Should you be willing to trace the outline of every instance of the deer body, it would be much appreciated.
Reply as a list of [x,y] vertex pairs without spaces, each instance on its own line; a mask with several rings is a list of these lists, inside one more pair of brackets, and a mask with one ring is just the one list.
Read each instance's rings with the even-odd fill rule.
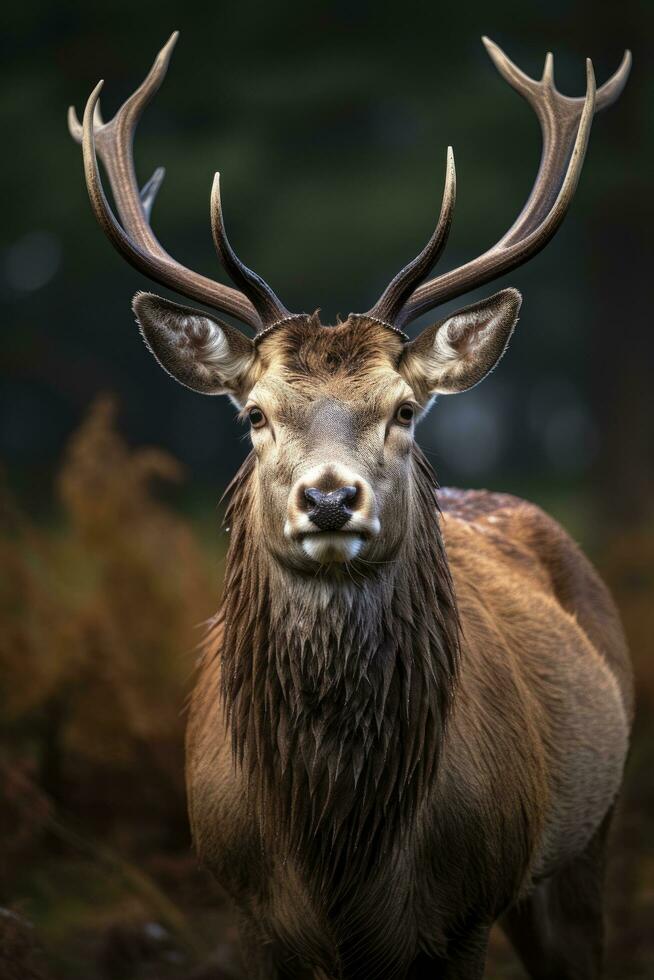
[[623,635],[611,597],[566,533],[534,506],[504,495],[454,491],[436,493],[428,465],[414,449],[407,531],[393,560],[358,579],[354,570],[335,582],[282,570],[257,544],[266,534],[253,528],[255,485],[252,460],[237,479],[228,519],[232,537],[222,609],[206,645],[191,706],[187,750],[191,824],[198,853],[233,896],[248,926],[248,976],[296,976],[305,963],[329,977],[413,976],[422,956],[432,969],[470,971],[424,975],[480,977],[490,923],[587,849],[614,800],[621,780],[632,708],[630,674]]
[[[490,925],[499,918],[533,980],[598,980],[602,953],[602,875],[607,829],[622,776],[632,712],[631,676],[623,635],[610,597],[590,565],[558,526],[533,506],[499,494],[437,492],[434,475],[414,440],[415,425],[438,397],[462,392],[480,382],[502,357],[517,321],[521,295],[509,288],[450,315],[410,339],[403,329],[420,314],[525,262],[550,240],[571,204],[595,112],[617,99],[629,73],[630,56],[597,92],[589,61],[586,97],[571,100],[555,90],[551,55],[539,82],[526,76],[489,40],[484,42],[499,72],[535,109],[544,136],[541,166],[527,204],[507,233],[485,254],[447,273],[427,279],[445,246],[453,214],[456,180],[450,149],[440,219],[426,247],[392,280],[372,309],[327,328],[316,315],[290,313],[269,286],[238,259],[226,236],[217,174],[211,196],[211,223],[218,256],[237,288],[214,282],[176,263],[155,238],[149,220],[162,169],[139,191],[130,151],[138,117],[163,80],[174,42],[173,34],[144,82],[106,125],[98,112],[99,84],[88,100],[82,126],[71,111],[70,131],[82,143],[87,187],[95,215],[112,243],[130,263],[159,282],[240,320],[256,332],[253,340],[212,314],[140,292],[133,303],[145,342],[164,369],[183,385],[205,394],[228,394],[251,424],[252,452],[233,483],[228,515],[231,532],[223,601],[206,644],[189,716],[187,776],[191,822],[196,848],[239,906],[247,980],[481,980]],[[96,148],[108,173],[119,218],[110,209],[100,180]]]

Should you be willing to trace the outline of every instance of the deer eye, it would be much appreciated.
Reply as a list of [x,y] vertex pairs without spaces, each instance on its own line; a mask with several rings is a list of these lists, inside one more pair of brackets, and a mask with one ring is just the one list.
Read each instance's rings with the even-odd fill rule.
[[415,410],[413,405],[407,402],[400,405],[396,412],[395,418],[398,423],[405,426],[409,426],[412,422],[415,416]]
[[248,411],[248,418],[253,428],[262,428],[266,423],[266,417],[260,408],[253,406]]

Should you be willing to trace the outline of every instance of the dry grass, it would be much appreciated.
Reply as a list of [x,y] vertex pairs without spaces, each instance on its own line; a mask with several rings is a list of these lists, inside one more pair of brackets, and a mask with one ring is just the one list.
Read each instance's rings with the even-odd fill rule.
[[[198,625],[216,609],[219,587],[216,557],[200,546],[198,529],[160,500],[155,484],[182,479],[177,461],[155,449],[130,450],[116,432],[112,402],[101,399],[71,441],[57,481],[62,516],[55,526],[34,526],[5,489],[0,492],[0,721],[2,732],[0,763],[0,902],[21,915],[0,914],[0,979],[129,980],[193,978],[211,980],[238,975],[233,958],[234,928],[222,897],[195,865],[188,838],[183,785],[183,704],[192,678],[194,646],[201,636]],[[654,977],[654,826],[654,661],[650,651],[654,625],[654,532],[642,529],[608,541],[599,562],[618,599],[634,653],[639,682],[640,713],[610,877],[611,931],[610,977],[614,980],[643,980]],[[522,975],[500,936],[494,941],[488,971],[491,980],[518,980]]]

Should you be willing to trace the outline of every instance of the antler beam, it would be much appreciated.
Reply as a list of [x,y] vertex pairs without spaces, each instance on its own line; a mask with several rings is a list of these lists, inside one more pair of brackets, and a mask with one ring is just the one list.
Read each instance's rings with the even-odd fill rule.
[[[161,245],[152,230],[149,220],[155,198],[165,175],[164,168],[158,168],[148,182],[139,190],[133,162],[133,144],[136,128],[143,111],[158,90],[165,76],[178,33],[174,32],[158,54],[148,76],[108,123],[104,123],[99,111],[100,81],[89,98],[81,125],[72,106],[68,111],[69,130],[74,139],[82,145],[87,189],[95,216],[106,235],[120,254],[145,275],[185,296],[204,303],[224,313],[232,315],[258,332],[271,323],[288,315],[288,311],[267,284],[243,265],[228,244],[218,253],[222,256],[230,255],[226,267],[242,289],[236,289],[210,279],[185,267],[172,258]],[[96,149],[107,172],[120,221],[114,215],[105,195],[97,164]]]
[[395,276],[373,308],[368,312],[369,316],[393,323],[415,288],[431,271],[446,246],[453,218],[456,193],[456,174],[452,147],[448,147],[445,184],[440,215],[435,231],[424,249],[403,269]]
[[484,37],[483,42],[499,73],[532,105],[541,125],[543,145],[539,171],[525,207],[507,233],[489,250],[466,264],[432,279],[416,287],[394,320],[396,325],[403,326],[429,310],[474,288],[484,284],[521,265],[543,248],[557,231],[571,203],[583,164],[594,113],[612,104],[619,96],[627,80],[631,63],[630,51],[626,51],[618,71],[596,92],[592,63],[587,60],[587,87],[585,98],[569,98],[558,92],[554,84],[552,54],[547,55],[542,79],[537,81],[528,77],[492,41]]

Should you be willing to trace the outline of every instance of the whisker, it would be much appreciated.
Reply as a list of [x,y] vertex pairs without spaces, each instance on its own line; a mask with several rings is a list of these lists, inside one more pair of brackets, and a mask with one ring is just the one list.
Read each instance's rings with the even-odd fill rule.
[[356,557],[356,561],[371,565],[389,565],[398,563],[399,559],[379,560],[377,561],[360,557]]

